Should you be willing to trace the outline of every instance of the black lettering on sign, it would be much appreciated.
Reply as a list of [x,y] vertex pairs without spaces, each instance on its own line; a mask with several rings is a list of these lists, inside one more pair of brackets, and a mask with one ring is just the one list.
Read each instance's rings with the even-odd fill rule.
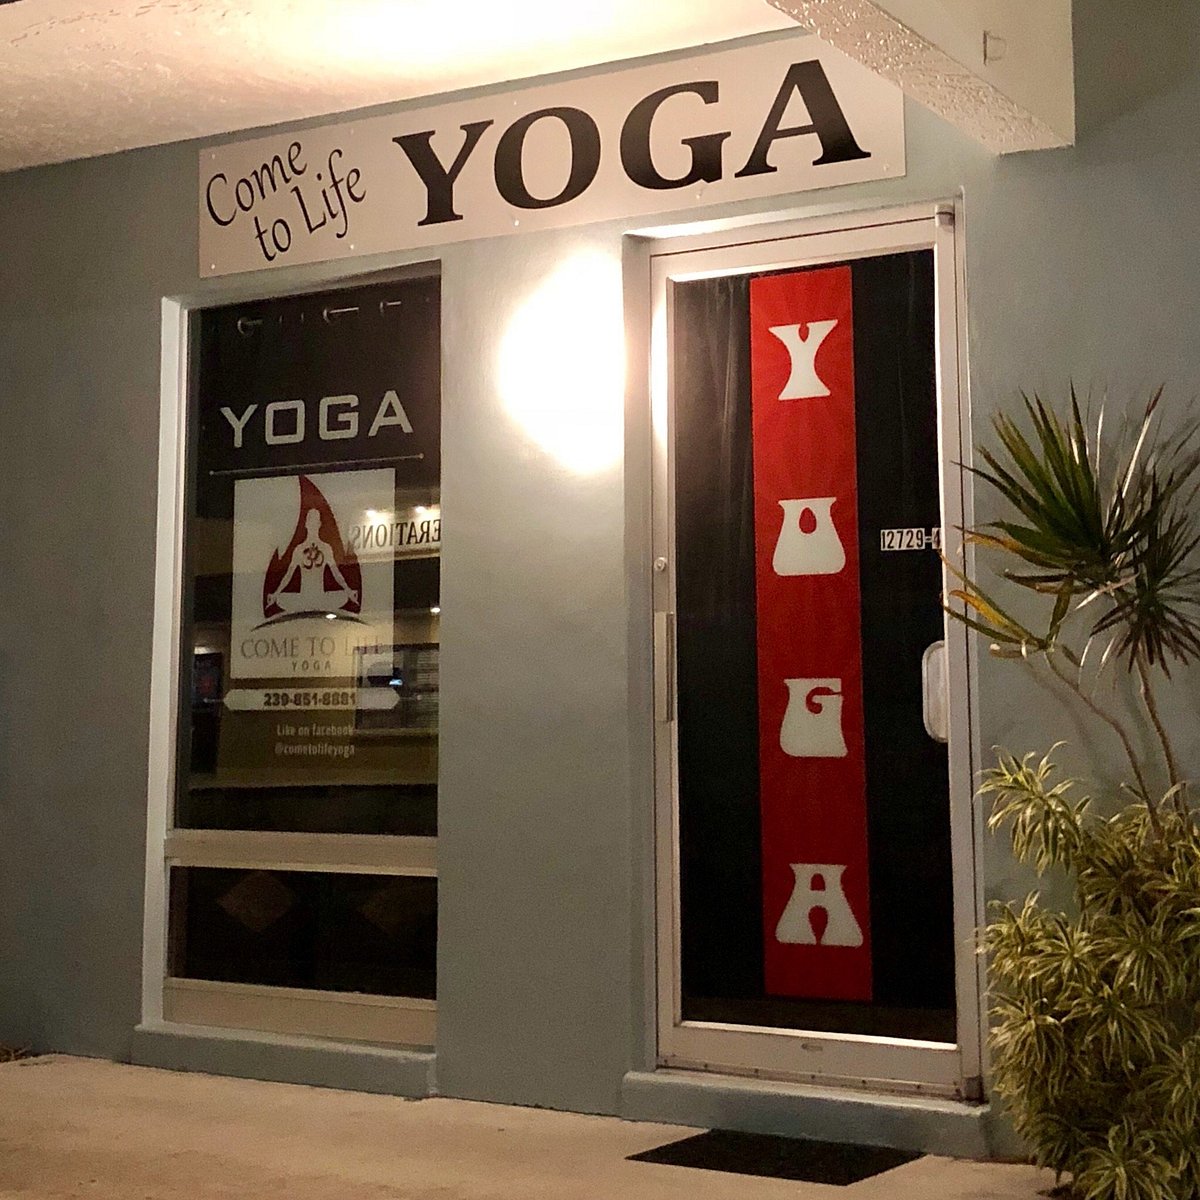
[[294,140],[288,147],[286,165],[277,153],[236,181],[231,190],[227,175],[223,172],[217,172],[209,178],[205,190],[206,207],[212,219],[220,226],[227,227],[235,221],[239,212],[250,213],[258,200],[266,200],[269,195],[273,196],[294,179],[305,174],[307,167],[301,159],[302,147],[300,142]]
[[450,167],[445,167],[432,148],[431,141],[436,131],[430,130],[397,136],[391,139],[403,150],[425,186],[427,198],[427,209],[425,217],[416,223],[421,226],[461,220],[463,216],[454,209],[454,184],[485,130],[494,123],[490,120],[466,123],[461,126],[464,137],[463,144]]
[[663,103],[672,96],[686,94],[698,95],[706,106],[719,101],[719,86],[715,79],[671,86],[656,91],[638,102],[631,110],[623,126],[620,141],[620,151],[623,168],[632,182],[646,189],[663,190],[685,187],[698,182],[714,182],[722,178],[722,149],[724,141],[732,135],[729,131],[699,135],[681,139],[692,152],[690,169],[683,175],[672,178],[663,175],[654,164],[650,147],[652,123]]
[[[734,176],[739,178],[776,172],[778,168],[769,163],[768,156],[775,142],[780,139],[815,133],[822,147],[822,154],[812,162],[814,166],[842,163],[871,157],[857,143],[820,62],[813,60],[795,64],[790,67],[747,162]],[[809,125],[784,127],[780,126],[794,93],[799,93],[812,120]]]
[[[515,207],[529,210],[556,207],[575,199],[588,188],[598,172],[601,156],[601,139],[599,130],[593,118],[578,108],[568,107],[551,107],[528,114],[514,122],[501,137],[496,150],[494,172],[497,189],[505,200]],[[544,119],[558,119],[566,127],[570,140],[571,152],[569,177],[559,193],[549,198],[536,198],[529,191],[524,179],[523,155],[526,136],[535,123]]]

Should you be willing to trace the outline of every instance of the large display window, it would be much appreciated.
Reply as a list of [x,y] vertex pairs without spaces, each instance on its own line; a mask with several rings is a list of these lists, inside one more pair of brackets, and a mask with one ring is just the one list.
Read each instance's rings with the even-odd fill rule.
[[436,868],[440,607],[440,283],[427,272],[393,281],[197,310],[190,314],[184,467],[173,809],[165,836],[163,998],[164,1020],[423,1045],[433,1042],[436,992],[437,900]]

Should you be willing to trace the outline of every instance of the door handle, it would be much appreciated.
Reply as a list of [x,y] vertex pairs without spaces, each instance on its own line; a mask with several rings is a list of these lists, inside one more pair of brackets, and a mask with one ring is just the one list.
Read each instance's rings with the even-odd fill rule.
[[666,612],[655,612],[654,617],[654,672],[655,718],[657,722],[666,724],[675,719],[675,701],[674,665],[675,659],[675,614]]
[[946,643],[940,640],[927,647],[922,656],[921,668],[922,676],[922,706],[924,726],[930,738],[942,743],[948,742],[949,722],[946,659]]

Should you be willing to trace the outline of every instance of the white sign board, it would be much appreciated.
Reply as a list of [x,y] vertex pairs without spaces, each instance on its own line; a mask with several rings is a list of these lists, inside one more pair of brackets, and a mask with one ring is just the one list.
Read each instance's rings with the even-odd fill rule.
[[904,175],[905,167],[903,97],[895,87],[817,39],[801,36],[459,102],[423,107],[203,150],[199,161],[200,274],[210,276],[359,256],[461,240],[687,209]]

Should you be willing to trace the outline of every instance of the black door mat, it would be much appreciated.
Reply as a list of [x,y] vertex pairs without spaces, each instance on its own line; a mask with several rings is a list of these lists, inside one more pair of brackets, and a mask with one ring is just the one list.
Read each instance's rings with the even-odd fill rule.
[[721,1130],[712,1130],[630,1156],[630,1160],[837,1186],[848,1186],[920,1158],[921,1154],[885,1148]]

